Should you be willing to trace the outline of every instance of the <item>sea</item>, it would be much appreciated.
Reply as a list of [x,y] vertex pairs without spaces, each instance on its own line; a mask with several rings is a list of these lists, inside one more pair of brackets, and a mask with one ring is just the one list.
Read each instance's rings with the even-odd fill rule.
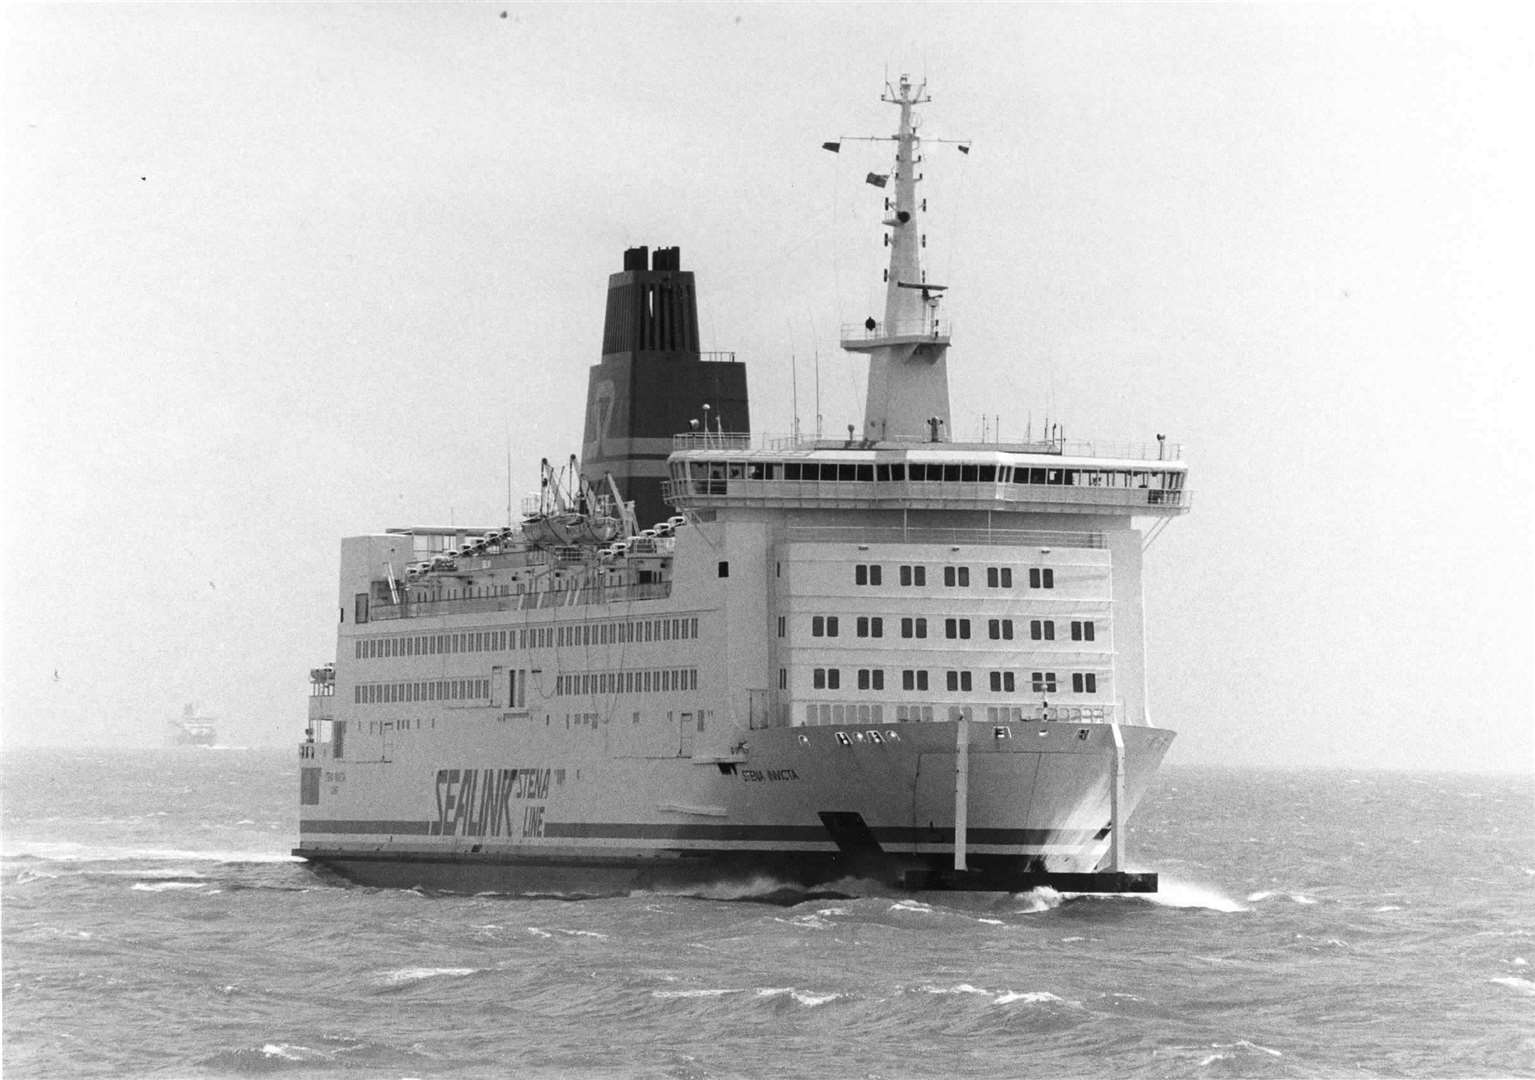
[[1160,872],[1161,892],[1153,897],[972,894],[785,895],[778,882],[686,895],[645,892],[588,901],[440,895],[349,886],[293,858],[298,788],[296,751],[188,748],[157,750],[8,750],[0,758],[0,956],[4,1077],[510,1077],[803,1078],[988,1077],[1535,1077],[1535,780],[1529,776],[1166,767],[1126,834],[1133,868]]

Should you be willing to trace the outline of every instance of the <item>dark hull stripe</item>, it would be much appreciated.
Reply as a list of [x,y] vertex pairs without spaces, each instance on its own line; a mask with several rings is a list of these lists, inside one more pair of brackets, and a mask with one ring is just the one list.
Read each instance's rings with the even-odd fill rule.
[[[787,842],[802,843],[832,842],[831,834],[822,826],[712,824],[563,823],[546,821],[543,832],[545,839],[688,841],[777,843]],[[1085,844],[1108,835],[1106,829],[1098,831],[1031,829],[972,828],[967,831],[967,842],[980,845],[1027,846]],[[357,835],[433,835],[432,823],[421,821],[312,820],[300,822],[300,835],[344,834]],[[953,828],[886,827],[871,829],[877,841],[887,844],[953,843]],[[466,832],[453,839],[499,839]]]

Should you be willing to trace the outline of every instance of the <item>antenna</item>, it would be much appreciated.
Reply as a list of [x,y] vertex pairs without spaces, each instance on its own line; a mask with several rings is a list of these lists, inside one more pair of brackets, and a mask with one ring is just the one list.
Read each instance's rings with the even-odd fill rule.
[[791,351],[791,389],[792,411],[793,420],[791,429],[793,442],[797,447],[799,442],[800,428],[797,393],[797,360]]
[[822,420],[819,373],[819,353],[817,348],[814,353],[815,363],[815,401],[816,419],[815,434],[817,441],[822,437]]

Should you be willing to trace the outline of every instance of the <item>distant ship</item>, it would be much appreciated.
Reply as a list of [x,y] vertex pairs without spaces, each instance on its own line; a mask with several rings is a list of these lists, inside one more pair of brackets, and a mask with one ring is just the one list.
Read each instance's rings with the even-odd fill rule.
[[186,704],[181,718],[168,721],[168,730],[166,736],[166,744],[170,746],[214,746],[217,741],[217,732],[213,718],[197,715],[194,705]]
[[337,658],[312,671],[308,734],[301,747],[299,856],[362,883],[466,891],[587,895],[745,879],[854,892],[871,889],[1154,891],[1157,876],[1125,869],[1125,824],[1175,736],[1152,722],[1146,691],[1141,552],[1158,529],[1189,508],[1185,463],[1162,435],[1140,447],[1067,442],[1057,430],[1019,442],[952,440],[946,367],[951,328],[938,309],[947,291],[921,270],[920,141],[913,109],[928,98],[904,76],[883,96],[900,110],[893,174],[868,176],[885,194],[882,224],[890,254],[883,316],[843,328],[841,347],[870,358],[864,426],[844,439],[751,437],[744,366],[731,355],[700,352],[694,278],[675,248],[631,249],[609,281],[601,362],[591,369],[580,471],[543,469],[543,488],[517,528],[403,527],[342,540]]

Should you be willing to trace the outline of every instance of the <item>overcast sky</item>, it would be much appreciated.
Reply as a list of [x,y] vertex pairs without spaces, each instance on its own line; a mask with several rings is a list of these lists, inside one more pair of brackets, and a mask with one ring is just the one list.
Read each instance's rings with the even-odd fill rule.
[[950,286],[952,411],[959,437],[999,414],[1004,437],[1059,420],[1070,437],[1183,442],[1195,504],[1149,550],[1146,591],[1155,717],[1181,733],[1173,761],[1532,770],[1531,317],[1531,23],[1512,6],[1183,5],[609,6],[288,3],[6,6],[3,25],[4,743],[154,743],[187,701],[218,715],[226,743],[278,744],[302,737],[308,669],[333,657],[339,537],[398,525],[505,521],[509,444],[516,501],[537,485],[537,461],[578,452],[587,367],[598,360],[606,279],[631,244],[676,245],[697,277],[705,348],[734,349],[749,366],[757,431],[791,429],[790,358],[798,365],[802,421],[811,426],[816,369],[827,431],[861,423],[864,360],[838,352],[837,329],[880,308],[880,193],[861,178],[889,168],[887,146],[818,147],[836,135],[889,134],[896,110],[877,101],[887,75],[929,79],[925,133],[974,140],[970,156],[930,143],[925,161],[929,276]]

